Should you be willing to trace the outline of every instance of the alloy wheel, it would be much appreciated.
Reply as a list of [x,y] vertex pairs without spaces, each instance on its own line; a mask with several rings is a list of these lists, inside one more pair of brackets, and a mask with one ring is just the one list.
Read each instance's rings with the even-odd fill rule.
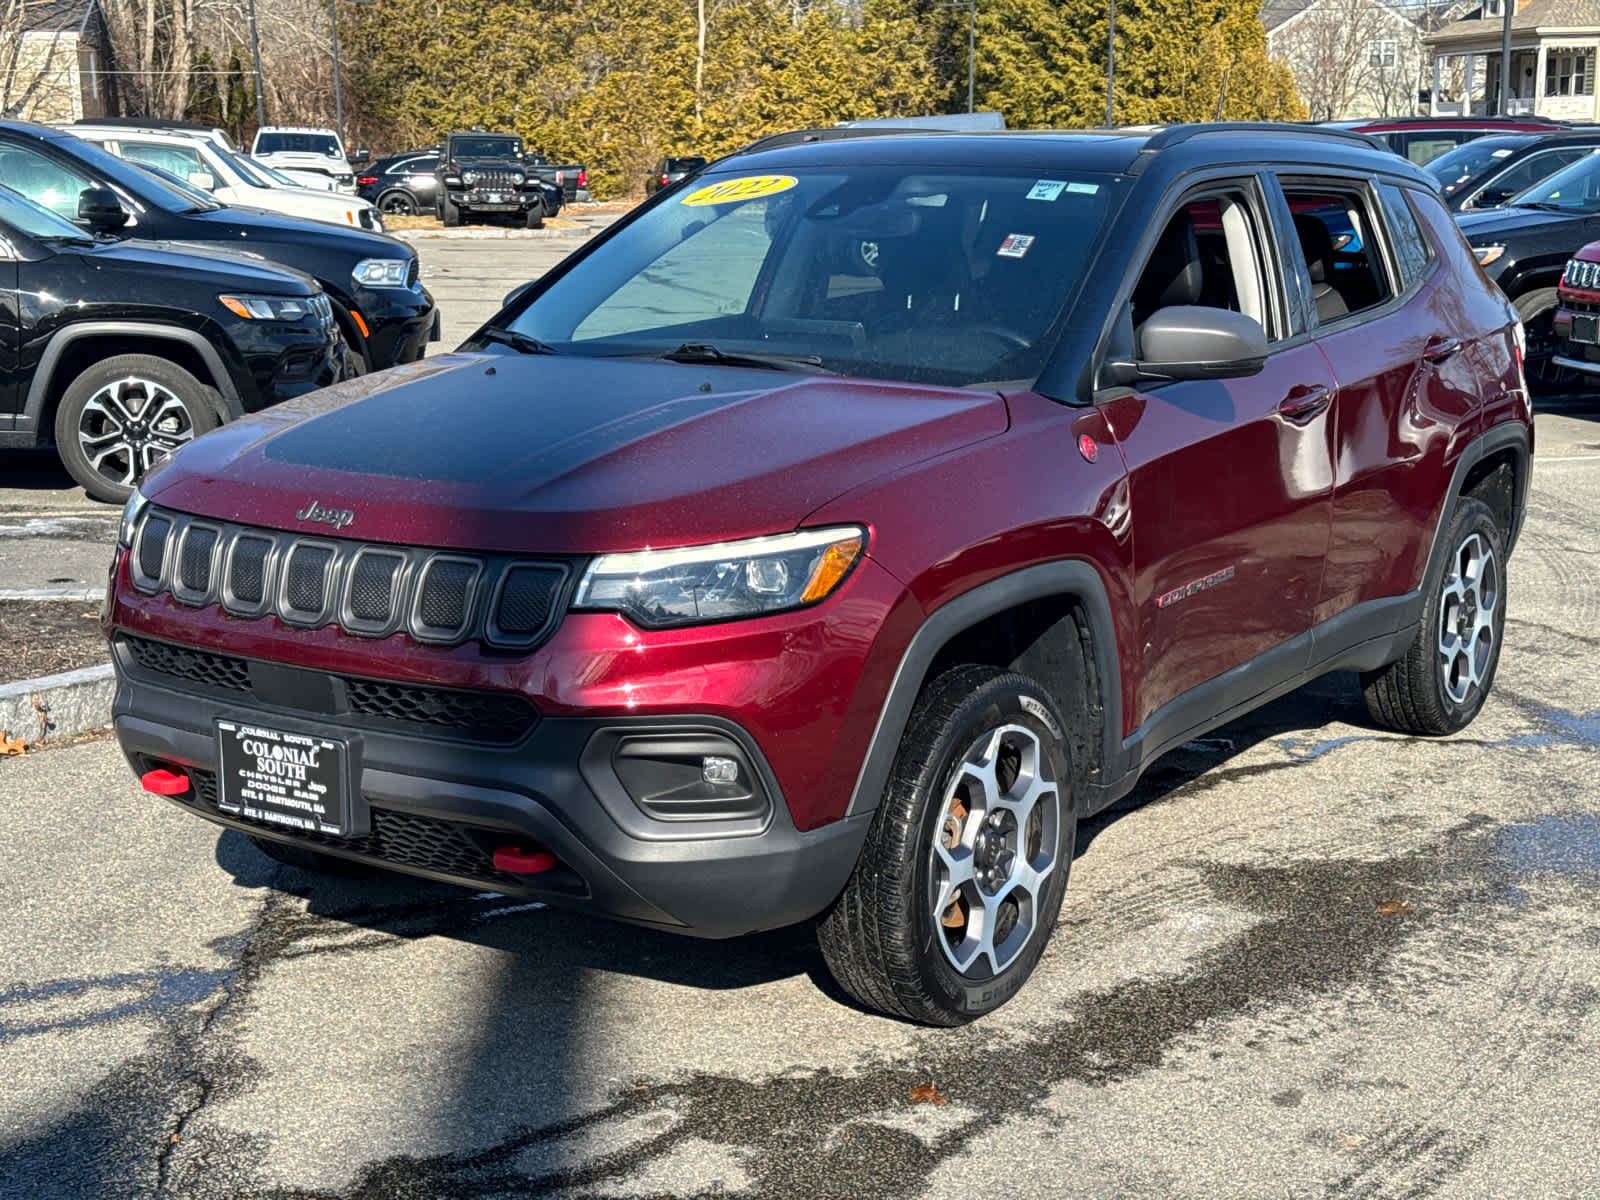
[[929,898],[941,948],[952,968],[973,981],[994,977],[1014,962],[1039,930],[1041,912],[1058,859],[1060,840],[1060,794],[1047,757],[1035,733],[1020,725],[1005,725],[986,732],[965,753],[947,790],[930,846]]
[[387,215],[397,215],[408,216],[415,215],[417,211],[416,203],[409,195],[402,193],[389,193],[382,197],[380,204],[381,212]]
[[1441,597],[1437,643],[1439,666],[1444,691],[1454,704],[1463,704],[1474,688],[1483,685],[1494,659],[1498,607],[1500,603],[1500,572],[1493,550],[1476,531],[1468,536],[1456,550],[1450,575],[1445,579]]
[[154,381],[130,375],[100,387],[87,399],[77,423],[78,444],[91,469],[111,482],[122,485],[133,485],[195,437],[194,420],[186,404],[170,389]]

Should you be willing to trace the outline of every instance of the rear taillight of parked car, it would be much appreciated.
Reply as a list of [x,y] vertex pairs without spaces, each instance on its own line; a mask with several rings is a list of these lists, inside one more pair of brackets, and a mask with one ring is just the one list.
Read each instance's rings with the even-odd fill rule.
[[358,186],[367,186],[377,182],[378,176],[362,176],[358,177],[357,182]]

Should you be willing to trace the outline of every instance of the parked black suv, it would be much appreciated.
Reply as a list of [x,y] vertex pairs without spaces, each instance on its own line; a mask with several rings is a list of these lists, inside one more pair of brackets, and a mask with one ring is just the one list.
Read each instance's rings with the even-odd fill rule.
[[701,156],[677,156],[663,159],[652,174],[646,178],[645,189],[648,196],[663,188],[669,187],[705,167],[708,160]]
[[[0,185],[0,236],[7,252],[0,268],[0,329],[10,350],[0,365],[0,448],[24,449],[54,444],[70,474],[94,497],[121,502],[144,476],[190,440],[226,421],[337,381],[343,372],[343,351],[327,296],[309,276],[219,251],[183,252],[148,242],[95,239],[56,213]],[[100,221],[119,209],[111,192],[89,190],[79,202]]]
[[540,228],[549,212],[544,189],[529,174],[522,161],[523,141],[515,135],[472,132],[452,134],[447,138],[435,173],[438,181],[436,211],[444,226],[455,227],[478,215],[511,216],[532,229]]
[[1458,213],[1499,207],[1517,195],[1600,148],[1600,128],[1544,135],[1523,133],[1489,136],[1470,141],[1431,161],[1423,168],[1439,180],[1447,208]]
[[[77,197],[87,188],[109,188],[127,214],[127,230],[137,237],[249,252],[314,277],[328,295],[340,330],[350,350],[350,368],[357,373],[421,359],[429,340],[437,337],[437,316],[432,298],[420,282],[416,252],[403,241],[371,232],[256,210],[223,206],[202,192],[169,177],[164,179],[64,131],[24,122],[0,121],[0,181],[69,220],[81,220]],[[109,232],[121,224],[116,222],[97,231]]]
[[439,147],[380,157],[357,172],[357,194],[371,203],[386,215],[415,215],[437,209],[437,169],[440,159]]
[[1600,238],[1600,155],[1586,153],[1581,159],[1511,199],[1501,208],[1458,214],[1457,221],[1487,275],[1513,301],[1526,329],[1526,370],[1530,385],[1545,390],[1560,388],[1570,379],[1566,370],[1553,360],[1558,345],[1552,321],[1557,307],[1557,287],[1567,263],[1581,246]]

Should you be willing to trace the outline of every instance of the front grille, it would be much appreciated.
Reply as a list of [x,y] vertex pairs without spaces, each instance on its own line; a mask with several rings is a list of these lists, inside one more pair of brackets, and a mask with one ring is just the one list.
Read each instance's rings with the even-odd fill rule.
[[247,663],[242,659],[141,638],[123,636],[119,640],[128,647],[137,665],[145,671],[183,679],[212,688],[247,693],[251,690]]
[[504,555],[470,555],[293,534],[201,520],[166,510],[150,509],[135,532],[131,574],[135,588],[147,594],[169,593],[191,608],[219,604],[235,617],[258,618],[272,614],[293,626],[316,629],[333,624],[354,635],[378,639],[404,630],[418,641],[449,646],[476,638],[495,648],[530,650],[548,638],[560,621],[572,568],[565,562],[531,562]]
[[193,787],[179,798],[191,807],[248,826],[293,834],[296,841],[338,848],[398,865],[498,884],[512,883],[525,888],[527,877],[497,871],[491,853],[473,838],[467,825],[375,806],[370,810],[371,830],[367,835],[340,837],[296,829],[291,829],[220,810],[217,778],[213,773],[191,768],[186,770]]
[[[510,693],[429,687],[334,674],[345,698],[342,706],[336,703],[330,711],[295,710],[314,716],[351,716],[394,726],[422,727],[465,740],[510,745],[522,739],[537,724],[538,714],[527,698]],[[120,633],[117,640],[137,668],[147,673],[185,680],[206,687],[255,697],[248,660]]]
[[520,182],[512,171],[501,169],[486,169],[474,168],[464,173],[463,182],[473,189],[506,192],[520,186]]
[[1563,282],[1569,286],[1589,290],[1600,290],[1600,262],[1595,262],[1573,259],[1567,263],[1563,276]]

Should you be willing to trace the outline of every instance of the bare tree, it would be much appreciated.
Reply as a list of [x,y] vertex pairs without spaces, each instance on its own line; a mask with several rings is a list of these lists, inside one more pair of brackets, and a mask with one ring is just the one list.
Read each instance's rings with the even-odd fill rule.
[[1289,63],[1312,120],[1343,119],[1371,84],[1373,68],[1372,44],[1394,36],[1393,27],[1386,12],[1368,0],[1319,0],[1276,32],[1274,54]]

